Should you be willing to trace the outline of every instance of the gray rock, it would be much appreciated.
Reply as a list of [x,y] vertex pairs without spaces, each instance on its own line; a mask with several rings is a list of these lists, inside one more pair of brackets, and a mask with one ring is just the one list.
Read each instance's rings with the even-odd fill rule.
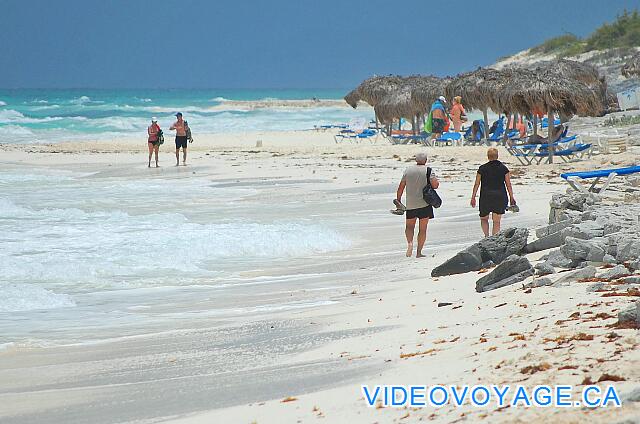
[[587,292],[594,292],[605,289],[607,286],[605,283],[601,282],[595,282],[597,283],[590,284],[586,289]]
[[432,270],[431,277],[438,277],[463,273],[480,270],[484,264],[491,262],[497,265],[510,255],[522,253],[525,245],[526,245],[529,232],[524,228],[509,228],[493,236],[488,237],[460,252]]
[[497,264],[501,263],[506,258],[515,254],[517,255],[522,253],[525,246],[526,246],[529,233],[528,229],[524,228],[510,228],[500,232],[496,235],[485,238],[477,244],[482,254],[483,261],[490,260]]
[[558,222],[538,229],[536,229],[536,237],[541,238],[558,232],[571,225],[573,225],[571,221],[567,220],[567,221]]
[[587,266],[587,267],[570,272],[567,273],[557,280],[553,285],[560,286],[566,284],[583,279],[591,278],[595,277],[597,270],[595,266]]
[[576,261],[569,259],[564,256],[560,250],[555,250],[550,252],[546,262],[550,265],[555,267],[568,268],[575,266],[577,263]]
[[470,247],[458,253],[454,256],[432,270],[431,277],[437,277],[457,274],[481,270],[483,262],[481,252],[477,244],[475,244]]
[[625,277],[624,280],[623,280],[625,284],[632,284],[630,285],[636,284],[640,284],[640,276],[638,275],[631,275],[633,276]]
[[622,324],[626,325],[633,324],[640,328],[640,301],[636,301],[634,305],[627,309],[623,310],[618,313],[618,324]]
[[534,266],[536,274],[536,275],[541,276],[547,275],[555,273],[555,269],[552,265],[547,262],[542,262],[544,263],[539,263]]
[[482,292],[491,290],[520,282],[534,274],[534,270],[529,261],[526,257],[522,257],[515,255],[511,255],[496,267],[493,271],[479,279],[476,283],[476,292]]
[[583,239],[591,239],[604,236],[604,225],[595,221],[583,221],[579,223],[565,229],[564,232],[565,235]]
[[564,244],[560,249],[563,255],[568,258],[581,261],[584,260],[601,262],[605,254],[605,250],[601,244],[593,240],[584,240],[572,237],[567,237]]
[[623,265],[618,265],[614,267],[607,270],[597,277],[609,280],[614,280],[630,274],[629,270]]
[[640,270],[640,259],[638,259],[638,260],[630,262],[629,265],[629,267],[633,270],[637,271]]
[[541,237],[525,246],[524,251],[526,253],[532,253],[559,247],[564,243],[565,237],[564,231],[560,231]]
[[527,288],[536,288],[545,286],[549,286],[553,285],[553,280],[550,279],[552,278],[547,277],[543,277],[541,278],[536,278],[531,282],[524,286]]
[[640,258],[640,243],[638,240],[638,235],[633,236],[632,235],[622,238],[618,240],[617,248],[615,257],[619,262],[634,261]]
[[[625,393],[621,395],[621,401],[624,402],[640,402],[640,387],[638,387],[633,390],[629,392]],[[640,421],[635,421],[635,424],[636,423],[640,422]]]
[[609,264],[616,264],[617,262],[616,258],[609,254],[605,254],[603,258],[603,262]]

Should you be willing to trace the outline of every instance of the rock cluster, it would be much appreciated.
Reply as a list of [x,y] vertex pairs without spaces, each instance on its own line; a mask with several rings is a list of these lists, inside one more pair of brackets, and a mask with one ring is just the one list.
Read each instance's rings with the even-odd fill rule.
[[[535,277],[526,287],[539,287],[545,285],[561,286],[580,280],[594,279],[594,283],[586,289],[593,291],[605,290],[605,281],[616,281],[617,289],[629,289],[640,283],[640,275],[632,275],[640,269],[640,203],[624,203],[616,204],[604,202],[599,195],[573,192],[568,194],[555,194],[550,203],[549,225],[535,231],[535,239],[530,242],[528,229],[510,228],[479,242],[460,252],[433,270],[433,277],[476,271],[496,265],[492,271],[479,279],[476,284],[476,291],[482,292],[521,282],[534,275]],[[533,266],[524,255],[548,250],[542,261]],[[555,272],[560,270],[564,271],[558,279]]]

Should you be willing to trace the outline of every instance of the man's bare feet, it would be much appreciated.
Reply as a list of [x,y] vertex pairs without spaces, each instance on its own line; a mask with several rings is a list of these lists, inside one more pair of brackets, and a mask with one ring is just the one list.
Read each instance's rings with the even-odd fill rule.
[[417,252],[416,258],[422,258],[427,256],[421,253],[423,252]]
[[413,243],[408,243],[406,254],[406,257],[411,257],[412,255],[413,247]]

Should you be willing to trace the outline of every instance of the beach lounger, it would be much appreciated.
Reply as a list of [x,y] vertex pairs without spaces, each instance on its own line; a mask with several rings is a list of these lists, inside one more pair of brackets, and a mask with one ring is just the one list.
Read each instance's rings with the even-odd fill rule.
[[[539,164],[549,155],[549,144],[526,144],[524,145],[517,145],[505,146],[508,152],[518,160],[523,165],[530,165],[534,163]],[[566,162],[577,158],[579,159],[588,154],[590,156],[592,144],[587,144],[577,143],[577,135],[561,138],[552,145],[557,149],[553,156],[560,156]]]
[[[630,167],[610,169],[605,169],[593,171],[562,173],[561,177],[575,190],[586,194],[596,192],[603,195],[616,176],[632,175],[630,174],[640,173],[640,166],[635,165]],[[588,188],[577,180],[586,180],[589,179],[595,179]],[[602,178],[606,178],[606,180],[601,188],[595,187]]]
[[457,143],[461,145],[462,141],[462,135],[457,132],[445,132],[438,138],[434,140],[434,146],[441,145],[453,145]]
[[[541,120],[541,128],[547,128],[548,126],[548,118],[546,117]],[[559,119],[555,119],[554,122],[554,126],[560,125],[561,124],[561,120]]]
[[418,135],[404,135],[402,134],[398,135],[386,136],[387,140],[392,144],[400,145],[411,144],[422,144],[426,146],[431,146],[430,142],[430,138],[431,134],[423,132]]
[[352,141],[359,142],[364,139],[374,140],[378,135],[378,131],[374,129],[365,129],[360,132],[356,132],[351,130],[345,130],[341,131],[333,137],[336,143],[346,141]]

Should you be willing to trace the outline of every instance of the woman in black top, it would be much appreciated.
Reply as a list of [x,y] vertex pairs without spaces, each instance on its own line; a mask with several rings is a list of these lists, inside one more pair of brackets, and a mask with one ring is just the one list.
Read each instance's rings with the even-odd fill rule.
[[491,214],[493,225],[491,234],[496,235],[500,230],[501,219],[508,206],[508,201],[512,205],[516,204],[510,179],[510,173],[508,168],[503,163],[498,160],[498,152],[496,148],[490,148],[487,154],[489,161],[481,166],[478,171],[473,189],[471,201],[471,207],[475,208],[478,188],[480,188],[480,198],[479,205],[481,225],[485,237],[489,235],[489,214]]

